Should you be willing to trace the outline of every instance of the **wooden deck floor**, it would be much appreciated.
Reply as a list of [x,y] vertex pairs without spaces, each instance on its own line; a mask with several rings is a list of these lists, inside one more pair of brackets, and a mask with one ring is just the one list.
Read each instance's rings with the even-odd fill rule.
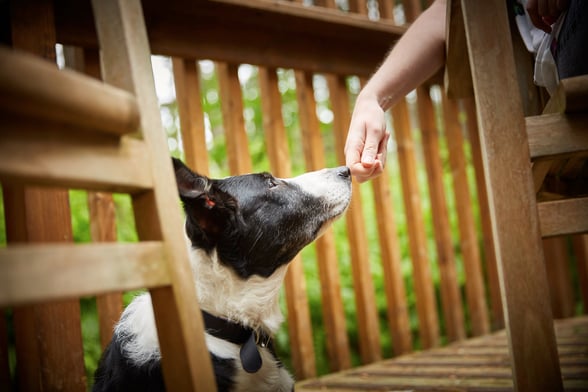
[[[505,330],[489,335],[453,344],[446,347],[399,357],[301,382],[296,385],[296,392],[333,391],[447,391],[455,392],[468,391],[513,391]],[[588,316],[556,321],[555,325],[565,390],[570,391],[588,391]]]

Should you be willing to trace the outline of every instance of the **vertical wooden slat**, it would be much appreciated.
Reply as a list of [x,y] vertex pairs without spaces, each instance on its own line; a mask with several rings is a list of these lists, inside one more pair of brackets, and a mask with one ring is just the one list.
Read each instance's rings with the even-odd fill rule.
[[208,151],[206,145],[206,140],[204,124],[204,114],[202,104],[198,66],[195,60],[191,60],[178,58],[172,58],[172,62],[176,94],[180,123],[180,128],[185,156],[185,160],[187,165],[199,174],[209,176]]
[[428,180],[434,230],[437,250],[440,275],[440,290],[447,336],[449,341],[457,341],[466,337],[462,300],[457,277],[455,254],[453,250],[453,242],[444,188],[438,131],[436,126],[432,101],[427,88],[422,86],[417,89],[419,119],[422,136],[423,152]]
[[423,348],[431,348],[439,345],[439,324],[427,249],[424,225],[417,179],[416,161],[413,141],[410,131],[410,125],[406,100],[402,100],[392,108],[394,132],[398,150],[398,155],[402,184],[402,190],[405,208],[414,281],[417,311],[419,322],[419,334]]
[[556,318],[564,318],[571,317],[575,314],[573,289],[568,262],[568,251],[566,237],[556,237],[544,238],[543,243],[545,255],[545,262],[548,279],[550,296],[553,315]]
[[482,231],[484,248],[484,257],[486,269],[490,302],[491,318],[492,329],[496,330],[504,327],[504,317],[498,275],[496,256],[488,198],[482,160],[482,152],[479,137],[476,115],[475,102],[473,98],[466,98],[461,101],[466,117],[466,127],[468,131],[473,165],[475,173],[476,186]]
[[[104,192],[88,192],[88,204],[89,208],[91,237],[93,242],[116,242],[116,215],[115,206],[112,194]],[[96,302],[99,320],[101,347],[104,349],[111,340],[115,325],[118,321],[123,309],[122,291],[113,293],[102,295],[96,297]]]
[[576,259],[581,296],[583,304],[583,309],[584,313],[588,313],[588,234],[584,234],[572,236],[573,247]]
[[[95,242],[116,242],[116,219],[115,206],[112,194],[105,192],[88,192],[87,198],[88,202],[91,240]],[[119,319],[123,309],[122,291],[108,294],[96,296],[96,302],[99,324],[99,330],[101,346],[104,350],[111,340],[115,324]],[[65,66],[85,73],[97,79],[101,79],[100,61],[98,51],[71,47],[64,47]]]
[[387,301],[387,310],[388,324],[391,332],[393,344],[393,350],[396,355],[406,354],[412,351],[412,337],[410,327],[408,307],[404,280],[402,272],[400,246],[390,190],[389,178],[385,174],[372,181],[380,248],[384,275],[385,293]]
[[248,149],[248,141],[244,126],[242,93],[238,77],[238,65],[217,62],[215,63],[219,84],[219,92],[221,103],[221,108],[226,140],[227,156],[229,164],[229,169],[232,175],[247,173],[252,172],[252,164]]
[[461,248],[466,279],[466,296],[471,318],[473,336],[478,336],[489,332],[489,320],[485,297],[484,282],[475,223],[472,208],[472,201],[469,190],[469,186],[466,169],[466,161],[464,149],[464,140],[457,116],[457,109],[455,101],[449,99],[443,93],[442,101],[445,123],[446,138],[449,151],[449,158],[453,182],[454,193],[461,241]]
[[92,2],[101,49],[104,80],[136,95],[141,115],[142,136],[151,156],[152,166],[145,169],[151,171],[155,186],[154,190],[133,196],[133,205],[138,236],[142,240],[164,240],[168,265],[172,286],[150,290],[158,333],[164,379],[168,390],[179,391],[189,390],[204,391],[216,390],[216,385],[209,354],[204,339],[202,318],[198,310],[196,293],[182,229],[182,221],[171,162],[159,113],[150,60],[150,51],[140,2],[124,0],[97,0]]
[[463,0],[462,7],[470,62],[472,71],[484,168],[489,191],[489,201],[492,218],[502,296],[509,341],[515,388],[519,391],[533,391],[542,390],[559,391],[563,389],[549,300],[546,295],[548,287],[544,265],[540,231],[531,173],[529,167],[530,159],[522,107],[518,93],[506,5],[499,0],[481,2]]
[[[350,367],[351,363],[348,338],[341,294],[339,271],[333,229],[329,228],[315,243],[321,288],[322,313],[325,326],[328,359],[330,370],[335,371],[346,369]],[[325,161],[323,153],[323,144],[317,117],[311,74],[300,71],[295,71],[297,101],[299,108],[299,118],[302,137],[302,142],[307,171],[318,170],[325,167]]]
[[[353,183],[353,197],[346,215],[347,231],[350,247],[359,334],[360,354],[363,363],[369,363],[381,359],[381,352],[379,326],[375,301],[374,287],[370,269],[367,239],[363,214],[359,183]],[[331,75],[327,77],[334,117],[333,125],[335,136],[335,146],[339,163],[344,164],[345,160],[343,152],[347,128],[350,120],[349,98],[346,85],[345,77]]]
[[[297,379],[304,379],[316,376],[316,365],[312,334],[312,328],[303,267],[301,258],[298,254],[295,259],[291,262],[285,278],[285,288],[288,312],[288,326],[292,359]],[[259,68],[260,93],[263,113],[263,125],[271,170],[277,176],[286,178],[292,176],[289,164],[290,158],[286,136],[286,131],[283,124],[281,105],[281,98],[278,86],[277,74],[275,69]]]
[[[33,391],[42,390],[84,391],[86,378],[84,368],[81,332],[79,302],[74,300],[24,307],[14,309],[17,358],[19,365],[18,385],[21,390]],[[68,242],[72,239],[68,192],[62,189],[10,188],[6,187],[3,192],[5,196],[5,211],[10,211],[10,219],[19,220],[17,232],[9,232],[13,227],[7,223],[7,238],[9,242]],[[42,57],[55,61],[55,31],[52,1],[22,1],[11,3],[12,41],[14,47],[31,52]]]

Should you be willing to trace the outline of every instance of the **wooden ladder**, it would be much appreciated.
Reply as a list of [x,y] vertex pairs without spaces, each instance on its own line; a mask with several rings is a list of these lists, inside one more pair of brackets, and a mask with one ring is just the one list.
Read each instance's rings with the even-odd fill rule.
[[[480,143],[492,220],[492,236],[495,244],[506,329],[507,328],[514,384],[517,391],[562,391],[563,387],[553,324],[543,250],[542,237],[588,232],[588,198],[582,197],[538,202],[537,194],[554,160],[573,157],[576,162],[585,162],[588,150],[588,104],[588,79],[586,75],[562,81],[560,88],[546,108],[549,113],[525,118],[517,80],[516,66],[506,7],[503,1],[454,0],[449,2],[447,73],[450,89],[456,96],[474,95],[477,111]],[[467,50],[468,61],[462,61]]]
[[[104,83],[72,71],[58,70],[54,63],[5,47],[0,48],[0,109],[3,119],[0,125],[0,177],[4,194],[9,246],[0,250],[0,307],[14,307],[15,312],[33,305],[43,308],[54,305],[58,307],[68,300],[111,292],[148,288],[152,298],[158,333],[165,383],[169,391],[216,391],[209,354],[204,341],[203,327],[187,252],[180,206],[165,134],[162,128],[151,69],[149,43],[139,0],[97,0],[92,3],[101,50],[102,70]],[[71,229],[64,231],[58,222],[67,206],[67,188],[126,193],[131,196],[139,243],[71,244]],[[49,391],[68,383],[57,379],[56,375],[69,373],[67,358],[60,363],[44,362],[49,368],[32,374],[31,384]],[[13,19],[25,15],[51,22],[52,10],[42,16],[35,14],[42,2],[19,2],[13,9]],[[42,55],[42,52],[28,46],[13,30],[13,45]]]

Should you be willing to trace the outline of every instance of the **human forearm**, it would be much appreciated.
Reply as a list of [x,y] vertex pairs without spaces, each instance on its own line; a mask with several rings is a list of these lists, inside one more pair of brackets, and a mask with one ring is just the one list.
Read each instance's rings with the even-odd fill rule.
[[430,7],[421,14],[397,43],[379,68],[362,90],[360,96],[371,96],[376,98],[383,110],[387,110],[408,93],[434,74],[445,63],[445,19],[446,7],[445,0],[436,0]]

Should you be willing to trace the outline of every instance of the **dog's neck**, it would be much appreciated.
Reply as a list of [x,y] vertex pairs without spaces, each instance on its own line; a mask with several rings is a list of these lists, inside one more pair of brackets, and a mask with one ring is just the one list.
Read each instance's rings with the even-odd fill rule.
[[278,329],[283,320],[279,305],[279,295],[287,268],[287,264],[279,268],[271,276],[266,278],[255,275],[245,280],[237,276],[232,269],[220,263],[214,250],[211,254],[199,249],[190,249],[191,266],[194,272],[197,292],[201,308],[214,315],[239,323],[257,330],[263,330],[273,335]]

